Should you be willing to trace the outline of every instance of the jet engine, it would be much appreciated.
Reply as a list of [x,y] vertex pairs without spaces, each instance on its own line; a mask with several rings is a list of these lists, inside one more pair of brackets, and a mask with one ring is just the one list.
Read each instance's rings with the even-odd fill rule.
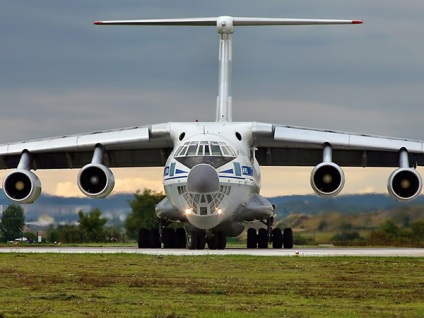
[[41,183],[39,179],[35,174],[28,170],[18,168],[11,172],[4,178],[3,183],[3,188],[4,192],[8,198],[15,202],[25,204],[29,203],[33,203],[39,196],[41,192]]
[[78,186],[80,189],[86,196],[94,198],[103,198],[110,194],[113,189],[115,182],[114,176],[110,169],[102,164],[96,163],[91,163],[84,166],[81,170],[78,175]]
[[324,143],[323,148],[323,161],[315,167],[312,171],[310,181],[312,187],[315,192],[319,195],[325,197],[331,197],[337,195],[343,188],[345,181],[343,170],[336,164],[332,160],[332,146],[328,143]]
[[322,162],[316,166],[313,170],[311,174],[310,182],[313,189],[318,195],[325,197],[329,197],[337,195],[343,188],[345,181],[343,170],[336,164],[332,162]]
[[398,168],[391,174],[388,180],[388,190],[391,196],[397,200],[402,201],[407,201],[412,199],[419,195],[422,189],[422,181],[421,177],[418,172],[414,169],[410,168]]

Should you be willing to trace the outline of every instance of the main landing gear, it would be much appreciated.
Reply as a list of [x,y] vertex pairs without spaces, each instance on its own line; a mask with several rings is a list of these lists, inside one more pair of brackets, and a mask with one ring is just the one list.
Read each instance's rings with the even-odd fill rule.
[[139,230],[138,245],[139,248],[161,248],[163,245],[163,248],[185,248],[186,244],[185,229],[181,228],[176,229],[168,228],[163,229],[162,236],[162,240],[158,229],[148,229],[142,228]]
[[206,245],[211,250],[215,250],[219,249],[221,250],[225,249],[226,245],[226,236],[224,232],[220,231],[215,232],[203,231],[198,231],[186,230],[186,247],[191,250],[201,250],[205,249]]
[[165,220],[160,219],[159,223],[159,227],[156,229],[150,229],[142,228],[139,230],[138,243],[138,248],[161,248],[163,245],[163,248],[186,248],[186,233],[184,228],[179,228],[175,229],[166,227],[171,223]]
[[166,227],[171,223],[161,218],[158,229],[150,229],[142,228],[139,230],[138,245],[139,248],[187,248],[193,250],[203,250],[207,246],[210,250],[225,249],[226,245],[226,234],[222,231],[203,231],[180,228],[175,229]]
[[[211,250],[222,250],[226,248],[226,234],[222,231],[207,231],[179,228],[175,229],[166,227],[171,223],[161,219],[160,224],[158,229],[151,229],[141,228],[139,232],[138,243],[138,248],[187,248],[191,250],[203,250],[207,247]],[[254,228],[249,228],[247,232],[247,248],[259,248],[261,249],[268,248],[269,243],[272,243],[272,248],[282,249],[281,248],[289,249],[293,248],[293,233],[291,228],[285,228],[283,231],[279,228],[273,228],[273,218],[269,218],[261,221],[267,227],[257,230]]]
[[268,243],[272,243],[272,248],[282,248],[289,249],[293,248],[293,233],[291,228],[285,228],[283,231],[279,228],[272,228],[274,219],[272,217],[262,221],[260,221],[268,227],[266,229],[261,227],[258,231],[254,228],[249,228],[247,232],[247,248],[262,248],[260,249],[268,248]]

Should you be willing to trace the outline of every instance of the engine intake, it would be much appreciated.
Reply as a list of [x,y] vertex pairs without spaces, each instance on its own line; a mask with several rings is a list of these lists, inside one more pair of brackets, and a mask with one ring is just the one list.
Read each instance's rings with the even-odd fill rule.
[[22,169],[16,169],[8,174],[3,181],[3,188],[4,192],[8,198],[15,202],[23,204],[32,203],[38,198],[41,193],[41,183],[39,179],[35,174],[28,170]]
[[421,193],[422,187],[422,179],[418,172],[411,168],[398,168],[391,174],[388,180],[388,190],[391,196],[397,200],[402,201],[407,201],[413,199]]
[[110,194],[114,187],[115,181],[113,174],[107,167],[102,164],[88,164],[82,168],[78,175],[78,186],[80,189],[86,196],[94,198],[103,198]]
[[345,181],[344,173],[342,169],[336,164],[332,162],[322,162],[316,166],[313,170],[311,174],[310,182],[313,189],[318,195],[325,197],[329,197],[337,195],[343,188]]

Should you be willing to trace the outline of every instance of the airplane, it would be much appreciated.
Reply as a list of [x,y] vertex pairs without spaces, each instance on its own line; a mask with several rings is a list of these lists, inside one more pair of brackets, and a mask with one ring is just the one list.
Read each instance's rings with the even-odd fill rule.
[[[94,198],[104,198],[112,192],[114,185],[114,177],[110,167],[164,167],[163,184],[166,196],[156,207],[156,213],[160,221],[159,229],[139,229],[138,247],[184,247],[195,249],[225,249],[228,237],[238,237],[247,227],[247,248],[267,248],[271,242],[273,248],[293,248],[293,232],[291,228],[282,230],[274,226],[275,207],[260,194],[261,183],[260,166],[312,166],[310,183],[313,190],[322,197],[332,197],[340,193],[345,183],[345,177],[341,166],[354,167],[395,167],[388,180],[388,191],[393,198],[400,201],[408,201],[418,196],[422,189],[422,180],[415,168],[424,163],[423,149],[424,141],[361,134],[257,122],[233,122],[231,87],[232,38],[235,27],[248,26],[362,24],[359,20],[256,18],[221,16],[209,18],[121,20],[109,21],[95,21],[94,25],[126,25],[215,26],[219,35],[219,80],[215,122],[172,122],[11,143],[0,145],[0,169],[14,169],[3,179],[3,189],[8,198],[17,203],[33,203],[41,194],[41,182],[32,169],[80,169],[76,182],[84,195]],[[175,230],[167,226],[174,222],[181,222],[185,227]],[[260,230],[252,226],[253,222],[262,222]]]

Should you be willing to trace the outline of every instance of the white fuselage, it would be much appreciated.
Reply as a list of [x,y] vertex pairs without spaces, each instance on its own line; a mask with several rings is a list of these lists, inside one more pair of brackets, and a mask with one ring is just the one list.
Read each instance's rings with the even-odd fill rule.
[[[235,216],[243,204],[247,203],[253,194],[259,193],[260,185],[260,177],[259,166],[254,156],[254,151],[251,147],[251,135],[248,127],[243,127],[235,123],[197,123],[185,125],[184,138],[177,138],[174,149],[166,163],[163,179],[164,188],[169,202],[174,208],[196,228],[208,230],[217,227],[220,223],[234,220]],[[199,165],[206,166],[207,173],[199,172],[198,176],[194,176],[194,168]]]

